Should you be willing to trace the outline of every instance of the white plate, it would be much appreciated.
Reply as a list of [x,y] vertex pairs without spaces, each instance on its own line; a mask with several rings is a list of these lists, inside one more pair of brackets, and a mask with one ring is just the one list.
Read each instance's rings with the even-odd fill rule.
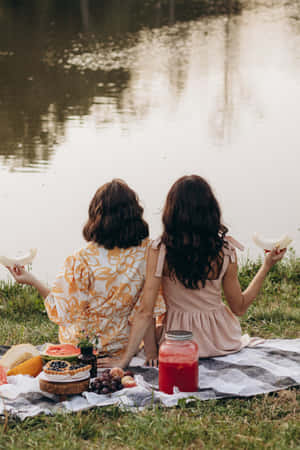
[[59,379],[53,379],[52,377],[48,377],[43,371],[40,376],[41,379],[45,381],[56,383],[70,383],[79,381],[83,381],[89,379],[90,377],[86,375],[86,374],[80,377],[73,379],[65,380],[67,379],[62,380],[58,378],[60,377],[58,374],[57,378]]

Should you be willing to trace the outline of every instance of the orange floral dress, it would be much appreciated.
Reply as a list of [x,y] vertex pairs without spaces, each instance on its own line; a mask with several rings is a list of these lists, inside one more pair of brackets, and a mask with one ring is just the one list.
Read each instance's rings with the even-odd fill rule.
[[[63,269],[57,276],[50,293],[45,300],[45,306],[49,319],[59,325],[59,339],[61,343],[68,343],[77,344],[82,330],[91,337],[98,336],[98,342],[97,346],[100,353],[119,354],[124,350],[128,342],[130,327],[142,290],[145,279],[146,267],[146,253],[151,241],[147,238],[139,246],[126,249],[115,248],[110,250],[91,242],[71,256],[66,259]],[[154,317],[161,315],[165,312],[165,303],[160,295],[154,311]]]

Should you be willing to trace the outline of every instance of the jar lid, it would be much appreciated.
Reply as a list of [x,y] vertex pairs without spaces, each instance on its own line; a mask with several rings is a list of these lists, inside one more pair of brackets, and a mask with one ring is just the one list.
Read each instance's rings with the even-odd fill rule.
[[183,341],[186,340],[191,340],[193,339],[193,335],[192,332],[184,330],[170,330],[165,334],[166,339],[173,340]]

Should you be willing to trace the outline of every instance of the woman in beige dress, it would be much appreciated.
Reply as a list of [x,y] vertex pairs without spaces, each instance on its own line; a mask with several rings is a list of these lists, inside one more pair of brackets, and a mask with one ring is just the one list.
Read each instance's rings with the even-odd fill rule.
[[[179,329],[192,331],[193,335],[199,346],[199,357],[210,357],[228,354],[239,351],[242,347],[255,344],[255,340],[247,335],[243,336],[238,318],[244,314],[257,296],[264,280],[271,267],[284,256],[285,251],[274,250],[266,255],[262,265],[246,290],[242,292],[238,278],[238,269],[235,248],[237,241],[227,236],[228,229],[222,224],[220,207],[208,183],[200,176],[193,175],[180,178],[169,191],[163,213],[163,223],[164,229],[161,237],[153,242],[148,254],[146,280],[140,306],[132,327],[128,346],[122,358],[118,360],[107,360],[104,364],[125,367],[130,361],[151,322],[156,298],[161,288],[167,308],[162,334],[169,330]],[[153,364],[156,364],[157,352],[152,353]],[[223,290],[227,305],[221,299]]]

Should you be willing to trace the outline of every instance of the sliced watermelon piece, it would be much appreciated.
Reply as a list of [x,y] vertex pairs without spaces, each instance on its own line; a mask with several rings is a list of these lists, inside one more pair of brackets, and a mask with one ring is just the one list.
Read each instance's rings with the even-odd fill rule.
[[0,365],[0,385],[2,385],[7,384],[7,380],[6,371],[4,367]]
[[79,348],[71,344],[47,344],[46,348],[45,349],[41,354],[42,358],[46,361],[53,360],[57,360],[59,359],[69,361],[75,361],[81,352]]
[[58,345],[50,345],[47,349],[46,351],[48,355],[61,356],[67,356],[71,354],[76,354],[76,355],[80,354],[80,349],[71,344],[60,344]]

